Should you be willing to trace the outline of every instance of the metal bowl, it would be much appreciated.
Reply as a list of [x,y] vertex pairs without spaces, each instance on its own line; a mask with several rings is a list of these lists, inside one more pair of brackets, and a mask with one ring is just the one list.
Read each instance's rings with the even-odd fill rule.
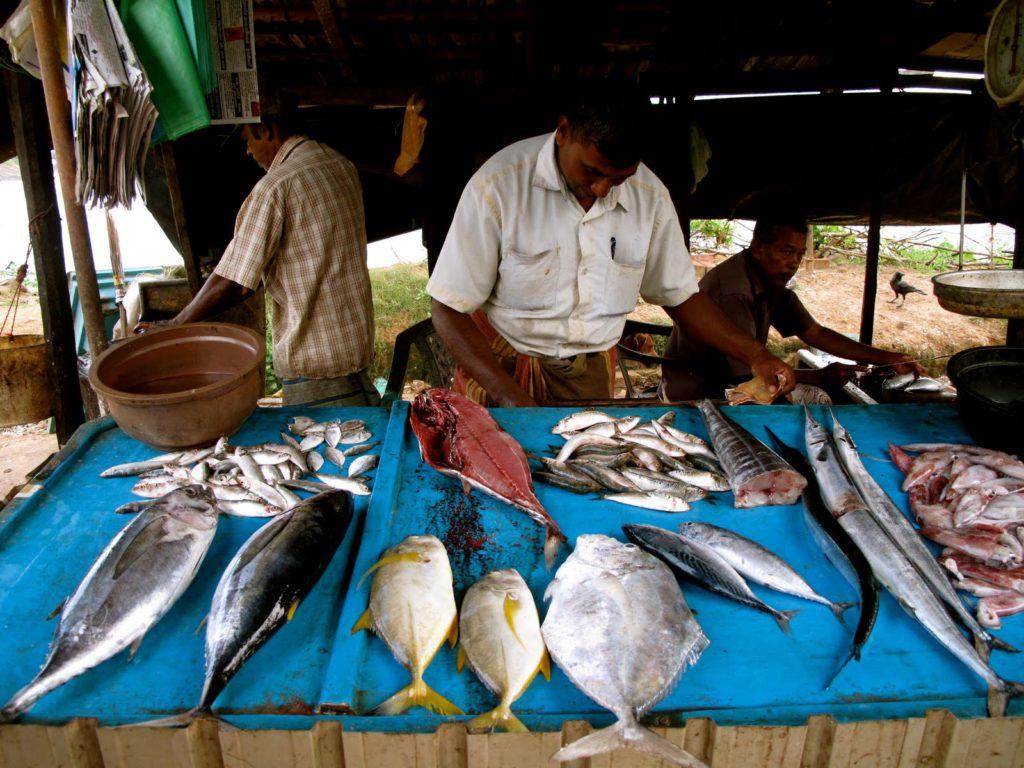
[[208,445],[235,432],[254,409],[261,392],[261,378],[264,372],[265,340],[248,328],[222,323],[196,323],[153,330],[114,345],[103,352],[91,366],[89,376],[93,388],[104,397],[115,420],[126,433],[152,447],[160,449],[180,449]]
[[1024,347],[995,346],[971,348],[957,353],[948,361],[947,372],[958,393],[957,403],[960,416],[967,430],[978,443],[985,446],[1014,453],[1024,452]]
[[946,272],[932,277],[934,295],[942,307],[955,313],[972,316],[1002,318],[1024,318],[1024,269],[1001,270],[975,270]]

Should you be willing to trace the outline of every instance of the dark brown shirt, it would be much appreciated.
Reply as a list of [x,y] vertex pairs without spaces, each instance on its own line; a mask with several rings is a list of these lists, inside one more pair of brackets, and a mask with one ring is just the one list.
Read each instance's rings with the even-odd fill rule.
[[[763,345],[767,339],[769,328],[773,327],[784,337],[800,335],[815,322],[794,291],[767,283],[763,280],[749,251],[745,249],[709,271],[699,282],[700,292],[707,294],[733,323]],[[704,378],[707,393],[719,396],[724,385],[749,377],[750,371],[748,366],[692,339],[685,337],[676,326],[670,336],[665,356],[681,360],[690,372]],[[662,371],[667,385],[671,385],[673,371],[666,366]]]

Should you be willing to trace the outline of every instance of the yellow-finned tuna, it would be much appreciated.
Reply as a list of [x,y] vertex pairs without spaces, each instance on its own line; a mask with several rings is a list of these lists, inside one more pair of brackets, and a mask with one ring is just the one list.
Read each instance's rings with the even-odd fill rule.
[[433,536],[410,536],[386,552],[363,577],[373,573],[369,606],[352,629],[353,633],[365,629],[374,631],[388,646],[394,656],[412,675],[412,682],[378,706],[375,711],[381,714],[399,714],[414,706],[421,706],[433,712],[449,715],[463,714],[459,708],[426,685],[423,679],[424,672],[446,638],[454,648],[458,637],[458,622],[452,582],[452,573],[446,550],[440,540]]
[[539,671],[550,680],[550,663],[541,634],[537,609],[529,588],[517,571],[510,569],[490,572],[470,587],[463,601],[460,620],[460,644],[457,664],[460,671],[466,661],[487,688],[501,698],[496,708],[472,719],[466,726],[472,731],[498,729],[516,732],[529,731],[512,713],[510,707],[527,689]]

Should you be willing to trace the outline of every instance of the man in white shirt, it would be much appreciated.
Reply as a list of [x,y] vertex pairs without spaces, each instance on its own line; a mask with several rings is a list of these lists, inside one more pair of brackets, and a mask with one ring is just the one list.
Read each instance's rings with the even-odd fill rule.
[[660,305],[685,334],[740,360],[782,393],[793,389],[794,372],[738,328],[705,296],[699,294],[692,264],[668,189],[639,159],[650,103],[635,92],[608,88],[582,97],[559,117],[556,132],[515,143],[490,158],[467,183],[428,286],[435,328],[451,350],[457,364],[456,388],[481,402],[503,406],[531,406],[542,400],[595,399],[611,397],[614,347],[639,296]]

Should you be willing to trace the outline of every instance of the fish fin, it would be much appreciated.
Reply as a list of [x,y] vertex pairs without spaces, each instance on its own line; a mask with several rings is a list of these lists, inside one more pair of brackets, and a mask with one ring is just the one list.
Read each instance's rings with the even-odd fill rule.
[[842,626],[847,626],[844,619],[843,615],[846,610],[859,604],[855,602],[835,602],[828,605],[833,614]]
[[49,621],[61,614],[67,602],[68,598],[66,597],[46,616],[46,621]]
[[301,600],[297,598],[292,603],[289,608],[285,621],[290,622],[294,616]]
[[779,611],[773,614],[780,628],[784,634],[789,635],[790,633],[790,621],[793,616],[800,612],[798,608],[793,610]]
[[567,540],[564,535],[553,523],[551,527],[546,528],[546,536],[544,546],[544,552],[545,570],[550,571],[561,544],[561,543]]
[[164,539],[166,535],[165,520],[161,517],[156,517],[139,530],[121,554],[113,570],[112,578],[116,580],[149,549]]
[[199,623],[194,631],[194,635],[198,635],[203,628],[208,622],[209,615],[207,613]]
[[235,565],[235,572],[238,573],[270,545],[275,538],[282,532],[291,518],[282,514],[277,516],[264,526],[246,543],[244,555]]
[[362,630],[373,631],[373,621],[370,608],[367,608],[353,626],[349,634],[354,634]]
[[383,715],[395,715],[400,714],[412,707],[419,706],[438,714],[449,715],[460,715],[465,714],[460,708],[433,690],[421,679],[414,679],[410,684],[386,700],[372,711],[378,714]]
[[467,655],[465,651],[464,646],[460,644],[458,648],[456,662],[456,672],[460,674],[467,661]]
[[515,618],[521,607],[517,597],[511,592],[507,592],[504,598],[503,605],[504,616],[507,624],[511,632],[521,647],[526,648],[519,636],[515,627]]
[[832,685],[849,663],[856,658],[859,660],[859,651],[855,651],[851,650],[832,675],[825,686],[823,690],[830,690]]
[[458,642],[459,632],[459,627],[458,616],[456,615],[453,619],[446,637],[450,648],[455,648]]
[[508,732],[524,733],[530,731],[511,711],[507,705],[501,704],[494,709],[471,719],[465,725],[470,732],[488,732],[502,730]]
[[564,747],[555,753],[551,759],[557,761],[579,760],[597,755],[604,754],[620,748],[630,748],[662,759],[685,768],[708,768],[706,764],[681,748],[640,725],[632,718],[627,721],[620,720],[611,726],[591,733]]
[[141,645],[145,635],[138,638],[131,644],[127,661],[130,663],[134,658],[138,651]]
[[401,562],[426,562],[421,553],[417,552],[404,552],[384,556],[371,566],[360,578],[357,584],[357,589],[361,588],[367,577],[380,568],[386,565]]
[[1020,649],[994,636],[990,636],[990,647],[994,650],[998,650],[1010,653],[1020,653]]
[[551,663],[550,656],[546,648],[542,651],[542,657],[539,663],[539,667],[538,668],[540,672],[544,677],[546,681],[550,682],[551,676]]

